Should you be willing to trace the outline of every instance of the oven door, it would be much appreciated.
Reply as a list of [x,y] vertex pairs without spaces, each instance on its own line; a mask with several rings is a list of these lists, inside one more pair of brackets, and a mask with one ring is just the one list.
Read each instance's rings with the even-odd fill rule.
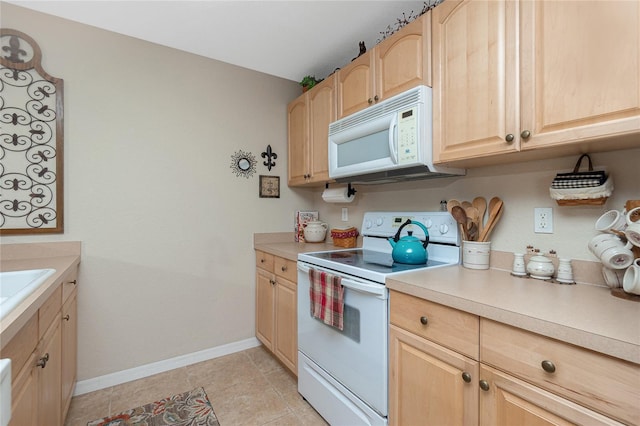
[[[385,285],[344,275],[298,261],[298,350],[343,386],[358,397],[382,417],[386,417],[388,410],[388,380],[387,376],[388,348],[388,292]],[[341,276],[344,289],[344,330],[340,330],[312,317],[310,310],[309,283],[309,267]]]

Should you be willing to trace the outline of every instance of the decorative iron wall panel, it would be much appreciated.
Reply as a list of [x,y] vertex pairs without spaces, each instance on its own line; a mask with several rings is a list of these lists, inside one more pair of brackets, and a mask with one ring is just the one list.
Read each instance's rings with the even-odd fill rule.
[[41,67],[41,49],[32,38],[16,30],[0,29],[0,234],[63,233],[63,80],[49,76]]

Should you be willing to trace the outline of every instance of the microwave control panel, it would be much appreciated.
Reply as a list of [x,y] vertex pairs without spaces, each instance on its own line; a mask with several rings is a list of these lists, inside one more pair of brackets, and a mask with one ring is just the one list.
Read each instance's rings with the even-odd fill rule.
[[398,164],[414,163],[418,161],[418,129],[418,107],[415,106],[398,112],[398,120],[397,133],[398,137],[397,154]]

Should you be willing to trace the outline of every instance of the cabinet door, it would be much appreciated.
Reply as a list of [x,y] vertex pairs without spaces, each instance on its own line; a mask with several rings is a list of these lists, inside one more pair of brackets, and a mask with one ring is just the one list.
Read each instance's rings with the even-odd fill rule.
[[305,184],[308,172],[308,129],[307,125],[308,119],[306,96],[302,95],[291,102],[288,106],[288,115],[287,119],[288,127],[288,184],[291,186]]
[[310,182],[325,182],[329,180],[328,149],[328,128],[331,123],[336,120],[336,107],[335,84],[336,74],[334,73],[307,93],[309,116],[309,133],[310,153],[308,161],[310,162]]
[[392,325],[389,334],[390,355],[389,390],[390,399],[389,416],[389,425],[470,425],[478,423],[478,391],[477,382],[479,375],[479,363],[462,355],[421,338]]
[[274,315],[275,292],[274,288],[275,284],[275,280],[273,274],[257,268],[256,273],[256,336],[268,349],[273,350],[275,330]]
[[507,425],[521,425],[536,426],[581,424],[582,425],[622,425],[615,421],[539,388],[487,366],[481,364],[480,373],[480,379],[486,382],[488,389],[480,392],[480,426]]
[[39,351],[39,361],[45,360],[44,365],[38,366],[38,412],[39,424],[53,426],[60,425],[62,420],[61,411],[62,398],[61,395],[61,337],[60,316],[59,312],[56,318],[43,337]]
[[280,359],[293,373],[297,375],[297,289],[296,284],[281,277],[276,278],[277,283],[275,287],[275,343],[274,352]]
[[18,374],[14,380],[12,387],[12,414],[9,426],[28,426],[37,424],[37,410],[38,394],[36,364],[37,358],[36,354],[32,353],[24,367]]
[[[517,133],[519,127],[518,76],[517,2],[501,0],[491,1],[447,0],[432,10],[433,42],[433,127],[434,162],[439,162],[486,156],[498,153],[515,152],[520,148]],[[514,135],[511,143],[506,141],[508,133]]]
[[348,65],[337,72],[338,76],[338,86],[337,90],[338,98],[338,118],[342,118],[361,110],[376,102],[374,90],[374,57],[371,50],[365,53],[354,60]]
[[[522,150],[640,131],[640,1],[591,1],[587,2],[557,1],[520,2],[521,12],[521,77],[522,81],[521,104],[522,129],[531,132],[531,138],[523,139]],[[605,139],[602,144],[611,143]]]
[[62,403],[61,407],[63,420],[65,418],[71,401],[76,380],[77,358],[77,291],[74,290],[69,297],[63,306],[62,315],[62,385]]
[[376,67],[375,93],[381,101],[421,84],[431,86],[431,19],[430,12],[427,13],[404,27],[398,32],[383,41],[375,47]]

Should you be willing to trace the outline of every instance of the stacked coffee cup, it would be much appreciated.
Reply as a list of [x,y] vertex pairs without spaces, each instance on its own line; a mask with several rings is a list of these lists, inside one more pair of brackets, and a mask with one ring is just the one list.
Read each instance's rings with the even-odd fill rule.
[[640,206],[625,212],[614,210],[607,211],[596,221],[595,228],[602,233],[592,238],[588,245],[590,250],[603,264],[603,275],[607,284],[612,288],[623,287],[624,292],[640,295],[640,259],[634,259],[633,246],[640,247],[640,221],[634,222],[631,218],[640,214]]

